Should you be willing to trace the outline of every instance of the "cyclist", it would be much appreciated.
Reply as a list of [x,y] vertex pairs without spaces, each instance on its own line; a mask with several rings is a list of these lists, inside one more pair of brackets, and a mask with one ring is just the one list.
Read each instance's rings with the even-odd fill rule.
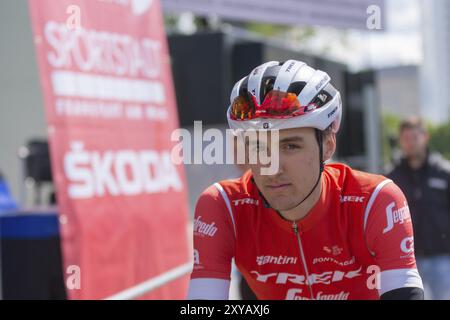
[[[279,135],[274,148],[269,152],[279,152],[279,166],[275,173],[268,175],[262,174],[263,163],[248,164],[250,169],[238,179],[221,181],[207,188],[200,196],[195,209],[194,232],[194,268],[191,276],[188,299],[228,299],[232,259],[258,299],[423,299],[422,281],[416,267],[413,243],[413,231],[407,202],[401,190],[391,181],[382,176],[356,171],[343,164],[324,164],[334,155],[342,111],[341,95],[330,83],[330,77],[325,72],[313,69],[301,61],[289,60],[283,63],[272,61],[255,68],[250,74],[236,83],[232,91],[227,116],[229,124],[238,136],[251,129],[272,134],[277,131]],[[257,142],[246,145],[247,149],[270,148],[258,137]]]

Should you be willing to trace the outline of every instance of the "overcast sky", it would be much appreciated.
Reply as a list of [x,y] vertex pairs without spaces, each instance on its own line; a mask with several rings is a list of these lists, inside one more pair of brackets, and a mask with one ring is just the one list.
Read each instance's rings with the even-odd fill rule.
[[[307,50],[321,54],[328,52],[330,58],[347,63],[351,69],[356,70],[364,69],[369,67],[380,68],[399,65],[420,64],[423,56],[422,49],[422,37],[420,29],[421,25],[420,6],[420,0],[386,0],[386,31],[382,32],[375,32],[367,30],[353,30],[344,32],[333,28],[317,28],[317,36],[309,42]],[[346,40],[344,43],[342,39]]]
[[[421,63],[423,56],[421,26],[420,0],[385,0],[386,5],[385,16],[385,32],[367,30],[344,30],[333,27],[325,27],[315,26],[316,34],[311,38],[300,38],[296,46],[293,42],[296,32],[299,36],[303,27],[296,29],[286,35],[285,41],[299,50],[322,56],[345,63],[354,71],[371,68],[380,68],[401,65],[416,65]],[[192,13],[186,13],[180,17],[178,28],[190,34],[195,31]]]
[[419,0],[386,0],[386,5],[387,31],[383,34],[375,34],[371,33],[369,37],[371,58],[374,65],[377,66],[401,64],[419,64],[422,60],[422,43],[420,5]]

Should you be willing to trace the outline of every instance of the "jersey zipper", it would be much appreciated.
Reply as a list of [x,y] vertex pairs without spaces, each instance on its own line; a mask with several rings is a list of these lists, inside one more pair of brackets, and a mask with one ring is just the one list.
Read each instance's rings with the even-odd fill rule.
[[293,222],[292,229],[293,227],[294,232],[296,235],[298,243],[298,245],[301,257],[305,271],[306,275],[307,281],[308,286],[312,301],[313,299],[314,301],[313,289],[312,291],[312,286],[310,283],[310,278],[308,269],[305,258],[301,240],[300,233],[296,222]]

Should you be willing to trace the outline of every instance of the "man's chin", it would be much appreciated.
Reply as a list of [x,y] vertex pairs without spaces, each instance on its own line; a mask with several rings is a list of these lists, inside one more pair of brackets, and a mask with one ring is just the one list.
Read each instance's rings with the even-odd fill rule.
[[289,211],[295,208],[296,208],[297,204],[295,203],[282,203],[279,201],[269,201],[269,203],[274,210],[281,211]]

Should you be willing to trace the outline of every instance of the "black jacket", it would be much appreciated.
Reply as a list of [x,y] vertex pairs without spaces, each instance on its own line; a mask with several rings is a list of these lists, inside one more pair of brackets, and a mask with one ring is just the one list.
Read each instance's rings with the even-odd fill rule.
[[440,155],[435,153],[431,154],[429,153],[425,164],[419,170],[413,170],[403,158],[388,176],[391,179],[401,188],[407,198],[413,223],[415,243],[415,253],[417,257],[432,256],[442,254],[450,254],[450,162],[446,160]]

